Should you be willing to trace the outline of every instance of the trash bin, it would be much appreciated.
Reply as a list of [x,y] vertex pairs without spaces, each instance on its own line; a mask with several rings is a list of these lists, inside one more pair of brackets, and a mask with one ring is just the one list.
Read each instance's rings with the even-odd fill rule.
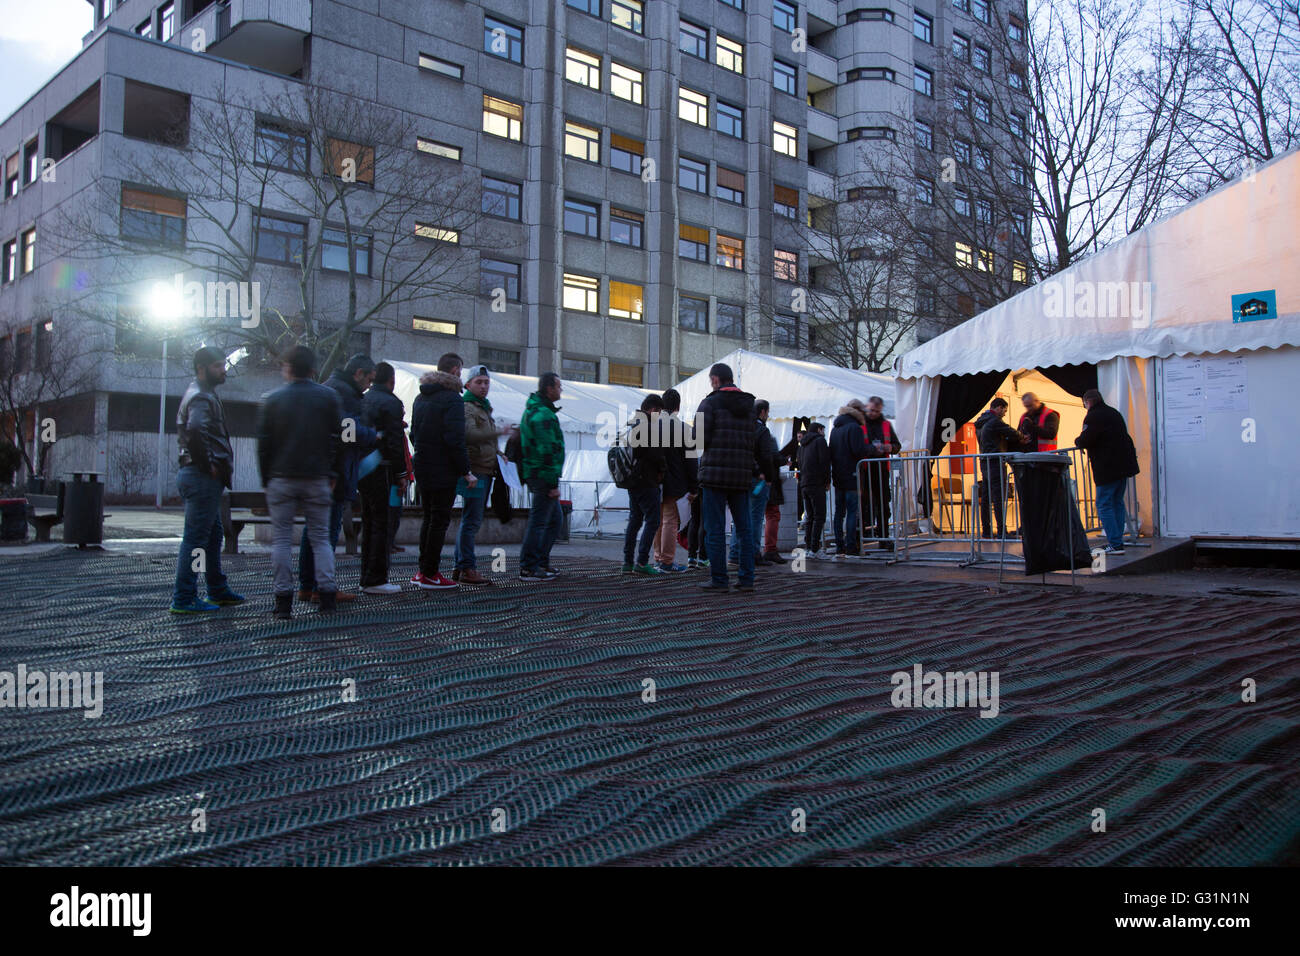
[[65,544],[74,544],[80,547],[93,544],[101,544],[103,539],[103,507],[104,485],[101,472],[73,472],[71,482],[65,483],[64,525],[63,538]]
[[2,498],[0,502],[0,540],[9,541],[20,541],[25,540],[28,528],[27,515],[28,501],[24,498]]
[[1010,459],[1019,500],[1022,540],[1026,575],[1041,574],[1052,571],[1091,566],[1091,556],[1083,526],[1066,478],[1070,464],[1069,456],[1065,453],[1036,452],[1016,455]]
[[573,509],[573,504],[571,500],[560,499],[560,503],[562,514],[561,526],[558,535],[558,540],[568,542],[570,534],[570,522]]

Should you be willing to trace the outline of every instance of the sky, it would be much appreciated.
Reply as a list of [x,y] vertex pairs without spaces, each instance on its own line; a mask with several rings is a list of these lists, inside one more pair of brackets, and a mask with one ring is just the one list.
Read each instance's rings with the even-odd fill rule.
[[40,88],[81,50],[81,38],[93,28],[93,9],[88,0],[0,0],[0,119],[6,118]]

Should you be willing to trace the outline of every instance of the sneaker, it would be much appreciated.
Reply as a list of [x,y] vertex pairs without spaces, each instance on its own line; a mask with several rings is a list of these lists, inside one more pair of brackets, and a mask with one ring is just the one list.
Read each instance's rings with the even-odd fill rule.
[[547,564],[545,571],[552,577],[557,577],[561,574],[560,570]]
[[219,610],[218,604],[196,597],[186,602],[178,603],[174,601],[169,608],[171,614],[193,614],[210,612]]
[[633,573],[642,576],[660,576],[666,573],[660,568],[651,564],[644,564],[642,565],[636,565],[633,569]]
[[222,607],[238,605],[247,602],[245,597],[228,588],[224,591],[216,594],[209,594],[208,601]]
[[425,589],[447,589],[457,587],[457,583],[447,578],[440,573],[431,577],[426,575],[421,572],[417,572],[411,580],[418,588]]
[[783,557],[776,551],[764,553],[764,561],[769,564],[786,564],[788,560]]
[[843,562],[848,559],[848,555],[842,552],[837,552],[830,558],[834,562]]
[[718,584],[711,581],[696,586],[700,589],[717,593],[730,593],[730,587],[725,584]]
[[634,569],[634,565],[626,561],[622,566],[621,570],[621,574],[625,575],[629,575],[633,573]]
[[518,580],[528,583],[548,582],[554,580],[554,577],[548,574],[545,570],[533,571],[521,570],[518,576]]
[[696,560],[696,568],[702,570],[707,570],[710,566],[710,561],[706,558],[701,558]]
[[1107,546],[1104,551],[1105,554],[1112,555],[1122,555],[1126,553],[1124,547]]
[[662,565],[662,567],[665,572],[672,573],[683,573],[688,570],[685,565],[677,564]]
[[401,589],[400,585],[391,582],[382,584],[363,587],[362,591],[367,594],[378,595],[390,595],[400,593]]
[[556,579],[561,574],[558,570],[548,567],[539,570],[537,573],[543,580],[548,581]]
[[458,580],[460,584],[476,586],[483,586],[492,585],[492,581],[478,573],[476,569],[464,569],[459,572],[459,576]]
[[738,582],[735,587],[736,592],[754,593],[755,588],[753,583],[742,583]]

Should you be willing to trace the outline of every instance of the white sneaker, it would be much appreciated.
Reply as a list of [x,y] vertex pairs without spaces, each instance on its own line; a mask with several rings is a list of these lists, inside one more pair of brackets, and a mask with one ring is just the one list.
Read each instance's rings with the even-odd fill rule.
[[848,560],[849,555],[842,553],[837,553],[830,559],[834,562],[842,562]]
[[400,593],[401,589],[400,585],[393,583],[387,583],[380,585],[367,586],[361,589],[364,593],[379,595],[390,595]]

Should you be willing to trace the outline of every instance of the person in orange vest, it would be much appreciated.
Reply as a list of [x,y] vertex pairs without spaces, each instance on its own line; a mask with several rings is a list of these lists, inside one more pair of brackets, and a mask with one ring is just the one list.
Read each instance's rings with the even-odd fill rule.
[[1018,430],[1026,443],[1023,450],[1027,452],[1044,451],[1055,451],[1057,447],[1057,437],[1060,421],[1059,413],[1049,408],[1039,400],[1033,392],[1027,392],[1022,397],[1022,404],[1026,410],[1019,423]]

